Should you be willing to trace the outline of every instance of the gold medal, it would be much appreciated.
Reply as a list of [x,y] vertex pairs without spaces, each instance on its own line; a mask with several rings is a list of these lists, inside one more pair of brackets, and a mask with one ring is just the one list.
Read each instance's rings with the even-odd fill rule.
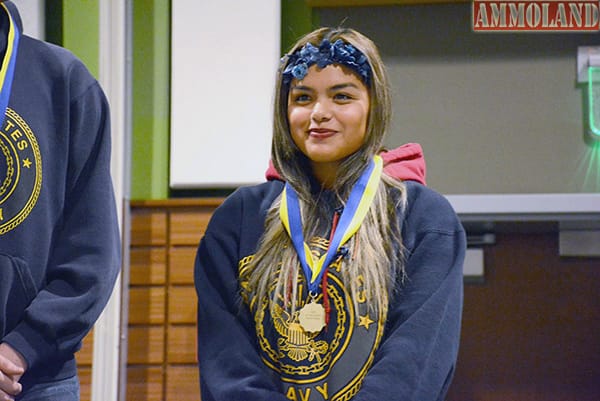
[[300,324],[305,331],[311,333],[316,333],[321,331],[325,325],[325,311],[322,305],[318,303],[312,300],[304,306],[299,312],[298,318]]

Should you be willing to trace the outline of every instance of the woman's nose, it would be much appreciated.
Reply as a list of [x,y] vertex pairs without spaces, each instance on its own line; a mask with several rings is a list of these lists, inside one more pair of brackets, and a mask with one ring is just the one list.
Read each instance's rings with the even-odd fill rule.
[[311,117],[313,121],[318,122],[326,121],[330,119],[331,119],[331,111],[327,104],[324,102],[320,101],[315,103],[313,108]]

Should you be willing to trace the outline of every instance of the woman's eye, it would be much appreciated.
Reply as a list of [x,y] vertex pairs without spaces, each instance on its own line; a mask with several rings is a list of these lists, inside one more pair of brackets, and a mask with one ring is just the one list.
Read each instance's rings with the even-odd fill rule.
[[294,102],[299,103],[305,103],[309,101],[310,101],[310,99],[309,95],[305,94],[298,94],[294,96],[293,97]]
[[339,93],[334,95],[334,99],[343,101],[350,100],[353,98],[349,95],[345,93]]

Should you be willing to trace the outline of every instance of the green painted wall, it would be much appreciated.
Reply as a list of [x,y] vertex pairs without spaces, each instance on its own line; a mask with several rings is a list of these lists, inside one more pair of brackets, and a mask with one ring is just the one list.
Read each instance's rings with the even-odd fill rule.
[[67,1],[63,1],[62,8],[62,46],[70,50],[83,61],[94,76],[98,78],[99,70],[99,0],[71,0]]
[[315,10],[308,6],[304,0],[281,0],[281,53],[285,54],[300,37],[316,28],[319,24],[318,14]]
[[131,199],[166,199],[169,193],[169,139],[170,119],[170,0],[134,0],[133,5],[133,77],[132,90],[133,94],[132,115],[132,166]]
[[[132,166],[131,199],[163,199],[168,197],[169,145],[169,111],[170,99],[169,95],[170,37],[170,0],[134,0],[133,5],[133,67],[132,136]],[[67,48],[75,53],[86,65],[94,76],[98,77],[99,69],[99,4],[99,0],[48,0],[46,4],[46,32],[47,40]]]

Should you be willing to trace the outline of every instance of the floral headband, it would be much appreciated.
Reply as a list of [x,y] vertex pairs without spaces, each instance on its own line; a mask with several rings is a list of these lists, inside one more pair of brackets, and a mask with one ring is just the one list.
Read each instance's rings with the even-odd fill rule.
[[285,56],[282,60],[284,62],[288,59],[288,63],[282,74],[283,83],[287,85],[294,79],[302,80],[306,75],[310,66],[316,64],[319,68],[323,68],[331,64],[339,64],[349,67],[359,75],[364,83],[368,86],[371,75],[371,69],[366,56],[352,45],[339,39],[332,44],[328,39],[323,39],[318,48],[310,43],[305,44],[302,48],[291,54]]

